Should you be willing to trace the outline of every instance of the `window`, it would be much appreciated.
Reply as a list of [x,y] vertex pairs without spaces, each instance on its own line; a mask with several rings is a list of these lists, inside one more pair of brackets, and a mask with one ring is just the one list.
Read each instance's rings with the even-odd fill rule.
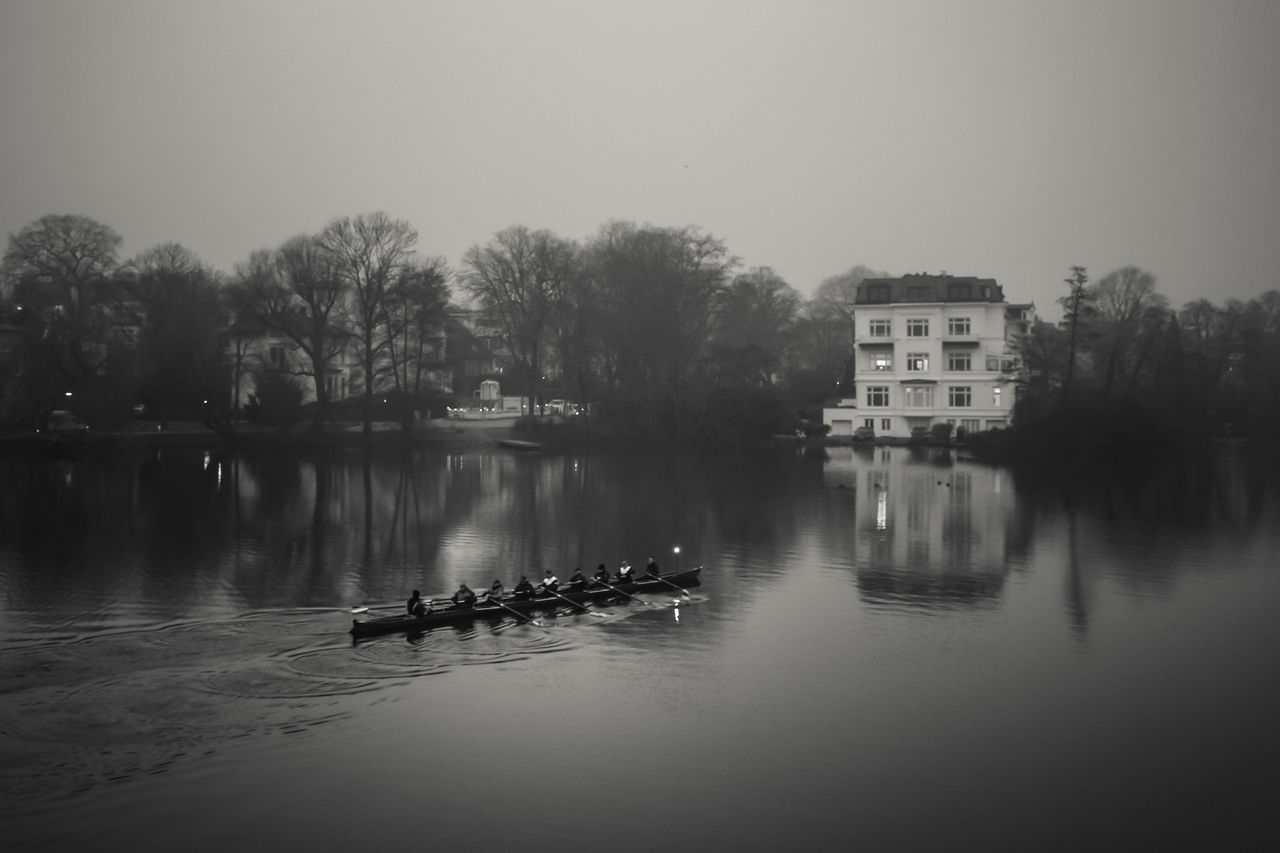
[[868,284],[866,287],[866,302],[879,302],[886,303],[890,301],[890,286],[887,284]]
[[886,433],[890,431],[892,422],[891,418],[882,418],[881,421],[881,431]]
[[993,387],[993,407],[999,408],[1001,406],[1002,390],[1000,387]]
[[971,370],[971,357],[969,352],[949,352],[947,355],[947,370],[955,372],[964,372]]
[[874,418],[864,418],[863,425],[865,428],[874,430]]
[[954,408],[971,407],[971,387],[967,386],[950,386],[948,389],[948,405]]
[[972,291],[970,282],[949,282],[947,286],[947,299],[953,301],[957,301],[968,300],[972,298]]
[[922,302],[931,301],[933,294],[932,287],[925,285],[911,285],[907,287],[907,301],[912,302]]
[[269,365],[274,368],[281,368],[285,367],[285,349],[283,345],[272,345],[269,349]]
[[906,361],[907,363],[907,370],[913,372],[928,371],[928,353],[908,353]]
[[325,386],[326,392],[330,399],[336,400],[340,400],[345,398],[344,384],[342,375],[330,374],[325,377]]
[[986,370],[991,371],[998,371],[1000,368],[1000,360],[999,356],[987,355],[985,360],[986,366]]
[[891,321],[886,319],[872,320],[869,323],[869,337],[891,337]]
[[889,404],[889,386],[868,386],[866,399],[868,407],[887,407]]
[[888,371],[892,370],[892,351],[872,352],[870,359],[870,368],[875,371]]
[[971,327],[970,318],[966,317],[952,317],[948,319],[948,335],[953,336],[967,336],[971,334]]
[[960,428],[971,434],[979,431],[980,427],[980,423],[979,419],[961,419],[959,425]]
[[909,408],[933,408],[933,386],[903,386],[904,398],[904,407]]
[[908,337],[928,337],[929,333],[929,323],[928,319],[908,319],[906,322],[906,333]]

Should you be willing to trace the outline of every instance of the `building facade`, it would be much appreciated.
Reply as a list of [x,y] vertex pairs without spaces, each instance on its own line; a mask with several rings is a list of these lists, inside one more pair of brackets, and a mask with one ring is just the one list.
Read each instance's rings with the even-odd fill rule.
[[916,428],[930,429],[942,422],[969,433],[1009,426],[1014,402],[1012,381],[1019,369],[1014,342],[1029,329],[1035,313],[1032,305],[1006,303],[1002,287],[993,279],[922,274],[886,279],[867,279],[858,285],[855,299],[854,394],[825,409],[823,417],[833,437],[852,436],[856,428],[869,427],[877,437],[907,439]]

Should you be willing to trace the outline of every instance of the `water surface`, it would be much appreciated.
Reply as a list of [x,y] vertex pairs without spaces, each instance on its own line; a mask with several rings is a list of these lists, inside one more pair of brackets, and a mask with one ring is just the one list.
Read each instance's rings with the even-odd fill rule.
[[[395,844],[419,836],[445,850],[590,850],[835,848],[898,849],[1122,849],[1143,846],[1264,849],[1278,839],[1269,815],[1280,800],[1280,689],[1272,671],[1280,641],[1277,496],[1274,478],[1237,444],[1212,455],[1078,477],[1037,478],[927,450],[835,448],[704,455],[666,451],[526,454],[487,449],[381,454],[223,456],[196,451],[49,460],[0,457],[0,798],[0,826],[11,850],[126,845],[133,849],[337,848]],[[703,583],[686,601],[672,593],[517,625],[514,621],[350,642],[351,605],[398,606],[411,588],[444,594],[463,579],[475,586],[627,559],[639,566],[651,554],[665,566],[703,564]]]

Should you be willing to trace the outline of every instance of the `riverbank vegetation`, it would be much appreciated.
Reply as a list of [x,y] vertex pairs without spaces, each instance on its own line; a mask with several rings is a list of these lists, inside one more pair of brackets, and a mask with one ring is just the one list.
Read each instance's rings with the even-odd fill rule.
[[[556,425],[584,440],[665,440],[739,444],[779,433],[821,434],[821,406],[852,388],[855,290],[862,279],[888,274],[859,266],[825,280],[808,299],[768,266],[743,268],[724,240],[695,227],[666,227],[613,219],[581,241],[517,225],[465,251],[457,269],[420,249],[418,232],[407,221],[375,213],[335,218],[319,231],[253,252],[232,271],[213,270],[187,247],[165,243],[122,261],[121,239],[111,228],[86,216],[46,216],[9,237],[0,282],[0,423],[25,428],[42,411],[67,407],[104,429],[126,424],[141,410],[159,420],[194,417],[229,439],[249,421],[263,427],[306,419],[317,432],[336,419],[357,419],[368,437],[375,422],[394,418],[409,432],[419,418],[471,397],[482,378],[500,379],[503,393],[523,395],[525,412],[543,412],[551,399],[573,400],[583,412]],[[1133,266],[1115,271],[1091,285],[1085,267],[1072,269],[1060,324],[1038,322],[1018,344],[1021,365],[1007,380],[1017,388],[1014,430],[966,437],[975,447],[1091,447],[1199,440],[1215,435],[1270,430],[1280,423],[1280,292],[1217,307],[1204,298],[1174,310],[1158,292],[1154,275]],[[460,314],[479,320],[454,340]],[[286,341],[288,357],[262,341]]]

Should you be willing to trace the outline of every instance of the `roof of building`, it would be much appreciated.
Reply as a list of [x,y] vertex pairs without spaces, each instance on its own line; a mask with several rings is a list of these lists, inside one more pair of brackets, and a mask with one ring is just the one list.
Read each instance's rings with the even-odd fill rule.
[[995,279],[966,276],[952,276],[944,273],[936,275],[922,273],[893,278],[866,279],[857,285],[856,304],[918,303],[923,302],[991,302],[1000,303],[1004,301],[1003,289]]

